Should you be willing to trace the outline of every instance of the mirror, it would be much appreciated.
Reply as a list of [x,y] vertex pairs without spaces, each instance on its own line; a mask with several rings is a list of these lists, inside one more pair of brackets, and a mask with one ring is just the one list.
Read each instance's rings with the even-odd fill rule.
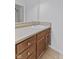
[[15,5],[15,22],[24,22],[24,6],[23,6],[16,4]]
[[31,22],[35,21],[39,21],[39,14],[40,2],[39,1],[41,0],[15,0],[15,20],[17,24],[17,22],[20,23]]

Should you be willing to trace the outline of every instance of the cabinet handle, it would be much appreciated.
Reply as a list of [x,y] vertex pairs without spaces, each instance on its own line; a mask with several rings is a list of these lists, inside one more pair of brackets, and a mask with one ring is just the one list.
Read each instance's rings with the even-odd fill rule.
[[22,57],[22,55],[18,55],[20,56],[17,56],[17,59],[23,58]]
[[30,52],[28,52],[28,57],[30,54]]
[[28,46],[32,45],[30,44],[32,43],[28,42]]

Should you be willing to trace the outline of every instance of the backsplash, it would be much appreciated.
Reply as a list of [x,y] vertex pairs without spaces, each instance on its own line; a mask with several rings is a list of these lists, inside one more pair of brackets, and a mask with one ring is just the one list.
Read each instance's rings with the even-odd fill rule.
[[51,23],[47,22],[42,22],[34,21],[32,22],[22,22],[16,23],[15,28],[27,27],[29,26],[36,25],[51,25]]

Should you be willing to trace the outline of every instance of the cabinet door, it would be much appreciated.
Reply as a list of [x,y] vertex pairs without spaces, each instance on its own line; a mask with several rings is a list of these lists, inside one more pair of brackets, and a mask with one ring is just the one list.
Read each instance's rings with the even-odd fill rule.
[[37,41],[37,57],[39,57],[44,50],[45,48],[45,41],[43,36],[41,39]]

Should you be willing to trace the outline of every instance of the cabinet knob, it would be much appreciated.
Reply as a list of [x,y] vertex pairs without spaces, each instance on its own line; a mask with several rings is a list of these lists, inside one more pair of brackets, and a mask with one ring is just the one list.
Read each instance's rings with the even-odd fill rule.
[[20,56],[17,56],[17,59],[23,58],[22,57],[22,55],[18,55]]
[[30,44],[32,43],[28,42],[28,46],[32,45]]
[[28,52],[28,57],[30,54],[30,52]]

